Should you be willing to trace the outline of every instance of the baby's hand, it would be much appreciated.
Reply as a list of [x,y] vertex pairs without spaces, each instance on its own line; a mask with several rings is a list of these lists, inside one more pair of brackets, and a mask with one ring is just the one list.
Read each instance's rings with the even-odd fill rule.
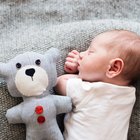
[[69,73],[73,74],[78,72],[78,68],[77,70],[78,64],[79,54],[81,54],[77,51],[75,50],[71,50],[73,51],[69,52],[67,58],[66,56],[66,61],[64,66],[64,70],[68,73]]

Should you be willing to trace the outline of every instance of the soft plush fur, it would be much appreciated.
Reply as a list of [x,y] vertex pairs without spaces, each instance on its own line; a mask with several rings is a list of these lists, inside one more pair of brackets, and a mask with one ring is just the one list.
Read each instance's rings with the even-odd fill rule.
[[28,52],[17,56],[11,60],[7,63],[0,63],[0,73],[2,77],[4,77],[7,83],[8,89],[11,95],[15,97],[23,97],[23,102],[18,105],[7,110],[6,116],[9,123],[26,123],[26,140],[63,140],[63,137],[60,131],[56,121],[56,116],[57,114],[69,112],[72,108],[71,99],[68,97],[53,95],[50,94],[50,90],[55,86],[57,77],[56,67],[56,63],[60,56],[58,49],[53,48],[48,50],[46,54],[44,55],[33,52]]

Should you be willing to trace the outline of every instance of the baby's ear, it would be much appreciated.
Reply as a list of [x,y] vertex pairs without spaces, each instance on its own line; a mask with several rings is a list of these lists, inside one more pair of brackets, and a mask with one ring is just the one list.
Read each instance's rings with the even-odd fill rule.
[[114,58],[116,59],[112,59],[109,64],[108,68],[106,72],[106,76],[109,78],[113,78],[119,75],[122,71],[124,67],[124,63],[122,59],[118,58]]

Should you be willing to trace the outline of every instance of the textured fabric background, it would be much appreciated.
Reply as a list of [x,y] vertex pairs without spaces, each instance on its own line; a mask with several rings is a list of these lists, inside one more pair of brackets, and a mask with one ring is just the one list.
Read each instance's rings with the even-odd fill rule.
[[[140,0],[129,1],[131,0],[65,0],[0,0],[0,61],[5,62],[14,57],[14,56],[26,51],[35,51],[40,53],[44,53],[47,49],[51,47],[55,47],[59,48],[62,52],[62,57],[60,61],[57,66],[58,72],[58,76],[64,73],[63,69],[64,59],[66,55],[69,51],[73,49],[77,49],[80,51],[85,50],[88,46],[92,38],[99,33],[109,29],[126,29],[134,31],[140,34],[140,26],[139,22],[140,16],[140,10],[139,8],[140,4]],[[14,106],[22,101],[20,98],[15,98],[11,97],[8,93],[7,88],[2,78],[1,80],[0,87],[0,140],[25,140],[25,126],[20,124],[12,125],[7,123],[5,116],[6,110]],[[129,140],[139,140],[140,136],[140,83],[137,83],[137,100],[133,112],[131,119],[131,123],[129,131]],[[117,20],[110,20],[115,19]]]
[[[1,60],[6,62],[11,58],[20,53],[27,51],[33,50],[38,52],[43,53],[49,48],[52,47],[56,47],[60,49],[62,53],[61,57],[61,61],[58,63],[57,67],[58,71],[58,75],[60,75],[64,73],[63,69],[64,59],[66,55],[70,50],[75,49],[79,50],[80,51],[84,50],[89,46],[91,39],[99,33],[107,30],[114,29],[125,29],[137,32],[139,35],[140,33],[140,24],[135,22],[126,21],[118,20],[94,20],[92,21],[74,22],[70,24],[69,23],[53,26],[45,30],[40,29],[36,29],[36,27],[30,28],[23,34],[22,30],[19,32],[17,37],[15,37],[18,42],[18,44],[13,43],[14,39],[8,42],[7,38],[7,43],[12,45],[10,49],[1,49],[0,52],[1,56],[0,57]],[[5,117],[5,113],[7,109],[8,109],[22,101],[18,98],[14,98],[9,95],[6,87],[4,81],[1,82],[0,95],[0,118],[1,122],[0,131],[0,136],[2,140],[25,140],[25,126],[23,125],[12,125],[8,124],[6,119]],[[138,140],[140,135],[140,97],[139,84],[138,82],[137,89],[138,87],[137,94],[137,99],[131,120],[131,122],[129,134],[129,139],[132,140]],[[37,32],[32,33],[35,28]],[[18,35],[23,37],[20,37],[17,39]]]
[[[98,19],[106,19],[110,18],[117,19],[129,19],[132,21],[139,21],[140,17],[140,10],[139,5],[140,7],[140,1],[138,0],[84,0],[0,0],[0,38],[4,36],[4,38],[11,40],[16,38],[10,38],[9,34],[16,35],[22,30],[26,32],[30,26],[36,26],[39,28],[45,28],[43,29],[49,28],[50,25],[65,23],[69,22],[68,23],[76,21]],[[19,39],[22,36],[18,36]],[[34,34],[35,30],[33,33]],[[14,42],[17,43],[19,42]]]

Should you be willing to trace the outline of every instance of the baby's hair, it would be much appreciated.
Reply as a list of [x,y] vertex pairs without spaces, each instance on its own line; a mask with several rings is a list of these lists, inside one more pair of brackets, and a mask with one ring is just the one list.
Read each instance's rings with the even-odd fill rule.
[[104,33],[108,33],[110,34],[112,38],[108,45],[110,46],[109,48],[111,49],[112,47],[112,51],[111,52],[115,55],[116,52],[120,58],[124,61],[124,68],[121,74],[127,80],[131,81],[131,84],[137,80],[139,77],[140,79],[140,36],[138,35],[134,32],[126,30],[111,30]]

